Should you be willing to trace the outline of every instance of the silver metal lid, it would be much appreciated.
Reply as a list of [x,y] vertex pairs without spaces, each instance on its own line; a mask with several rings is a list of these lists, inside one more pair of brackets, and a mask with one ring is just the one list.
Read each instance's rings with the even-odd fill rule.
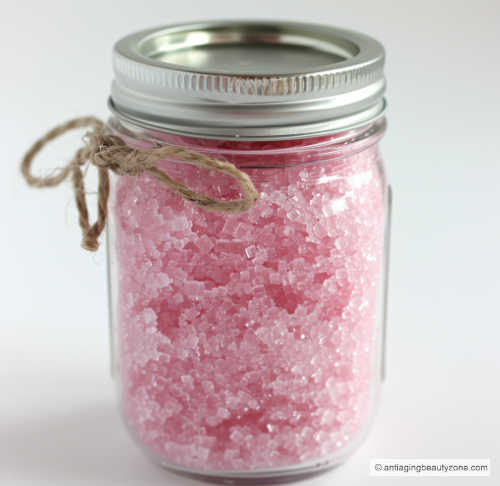
[[248,140],[300,138],[335,132],[364,125],[380,117],[384,110],[385,79],[383,74],[384,50],[379,42],[363,34],[323,25],[288,22],[236,21],[211,21],[168,26],[134,33],[119,40],[113,50],[114,78],[109,105],[111,109],[119,118],[143,127],[199,137]]

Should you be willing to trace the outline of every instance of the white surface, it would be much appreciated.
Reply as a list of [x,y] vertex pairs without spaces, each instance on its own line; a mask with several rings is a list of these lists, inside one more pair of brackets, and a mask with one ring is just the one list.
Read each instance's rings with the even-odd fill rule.
[[[388,49],[389,129],[382,146],[395,192],[388,337],[387,375],[377,421],[367,442],[347,464],[326,475],[301,483],[311,486],[385,484],[400,484],[401,478],[369,478],[369,459],[379,457],[491,458],[491,478],[407,478],[404,484],[498,484],[500,460],[499,314],[500,276],[500,163],[497,146],[499,109],[498,26],[500,3],[492,1],[458,2],[332,1],[175,2],[149,1],[141,8],[138,1],[103,2],[34,1],[8,2],[2,7],[0,101],[0,125],[3,165],[0,190],[3,232],[0,241],[1,266],[0,391],[0,485],[5,486],[195,485],[151,465],[130,441],[118,419],[109,371],[104,251],[93,256],[79,249],[79,234],[69,186],[41,191],[26,188],[16,169],[24,149],[47,128],[72,116],[91,113],[106,117],[105,103],[111,78],[110,51],[113,41],[130,31],[169,22],[218,17],[285,18],[327,22],[364,31],[380,39]],[[47,150],[41,166],[57,167],[74,149],[78,134]]]

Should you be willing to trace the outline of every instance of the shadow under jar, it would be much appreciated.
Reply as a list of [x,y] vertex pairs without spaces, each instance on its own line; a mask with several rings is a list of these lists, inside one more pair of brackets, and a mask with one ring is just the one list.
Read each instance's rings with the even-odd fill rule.
[[[114,52],[115,80],[112,87],[110,128],[132,147],[147,148],[156,145],[178,145],[231,162],[250,176],[260,196],[251,210],[236,214],[208,212],[170,192],[149,175],[112,177],[108,247],[110,270],[113,361],[124,419],[133,437],[150,456],[169,469],[203,479],[227,482],[291,481],[344,462],[366,436],[376,405],[381,377],[390,197],[377,145],[385,129],[384,106],[383,48],[368,36],[330,27],[298,23],[222,22],[178,25],[134,34],[117,42]],[[198,192],[223,200],[241,197],[236,181],[218,172],[202,170],[182,161],[166,159],[158,163],[171,177]]]

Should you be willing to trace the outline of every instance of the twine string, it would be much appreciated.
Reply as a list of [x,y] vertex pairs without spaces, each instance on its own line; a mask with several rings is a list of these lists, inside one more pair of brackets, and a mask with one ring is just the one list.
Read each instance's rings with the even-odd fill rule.
[[[21,168],[22,174],[29,185],[38,188],[55,187],[71,176],[82,235],[82,248],[95,252],[99,246],[98,239],[105,227],[108,213],[107,209],[110,187],[108,170],[120,175],[136,176],[146,173],[157,179],[159,183],[185,199],[208,211],[227,213],[244,212],[251,208],[258,199],[258,194],[249,176],[232,164],[180,146],[156,146],[146,149],[129,148],[121,138],[110,133],[103,122],[93,116],[75,118],[55,127],[34,143],[22,159]],[[201,169],[217,171],[233,178],[241,187],[243,198],[230,200],[219,200],[197,192],[172,178],[157,166],[157,162],[170,157],[191,164]],[[84,137],[85,145],[77,150],[69,163],[54,174],[43,177],[37,177],[32,174],[33,161],[46,144],[71,130],[91,127]],[[97,216],[94,224],[90,223],[84,180],[84,168],[89,163],[95,165],[98,171]]]

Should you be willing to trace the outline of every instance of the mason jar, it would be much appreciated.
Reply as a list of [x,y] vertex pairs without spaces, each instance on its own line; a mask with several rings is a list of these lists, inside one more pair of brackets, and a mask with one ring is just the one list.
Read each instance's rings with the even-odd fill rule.
[[[112,115],[108,126],[132,148],[177,145],[232,163],[249,176],[260,196],[253,208],[237,214],[209,212],[171,192],[150,176],[112,176],[108,236],[114,378],[118,385],[123,418],[133,438],[148,455],[168,469],[202,479],[227,482],[297,479],[340,464],[361,445],[372,422],[382,376],[390,195],[378,144],[384,132],[384,50],[376,40],[361,34],[328,26],[287,22],[220,21],[169,26],[128,35],[114,46],[114,78],[109,105]],[[204,170],[177,159],[164,159],[158,164],[169,176],[196,191],[223,201],[241,196],[237,182],[220,172]]]

